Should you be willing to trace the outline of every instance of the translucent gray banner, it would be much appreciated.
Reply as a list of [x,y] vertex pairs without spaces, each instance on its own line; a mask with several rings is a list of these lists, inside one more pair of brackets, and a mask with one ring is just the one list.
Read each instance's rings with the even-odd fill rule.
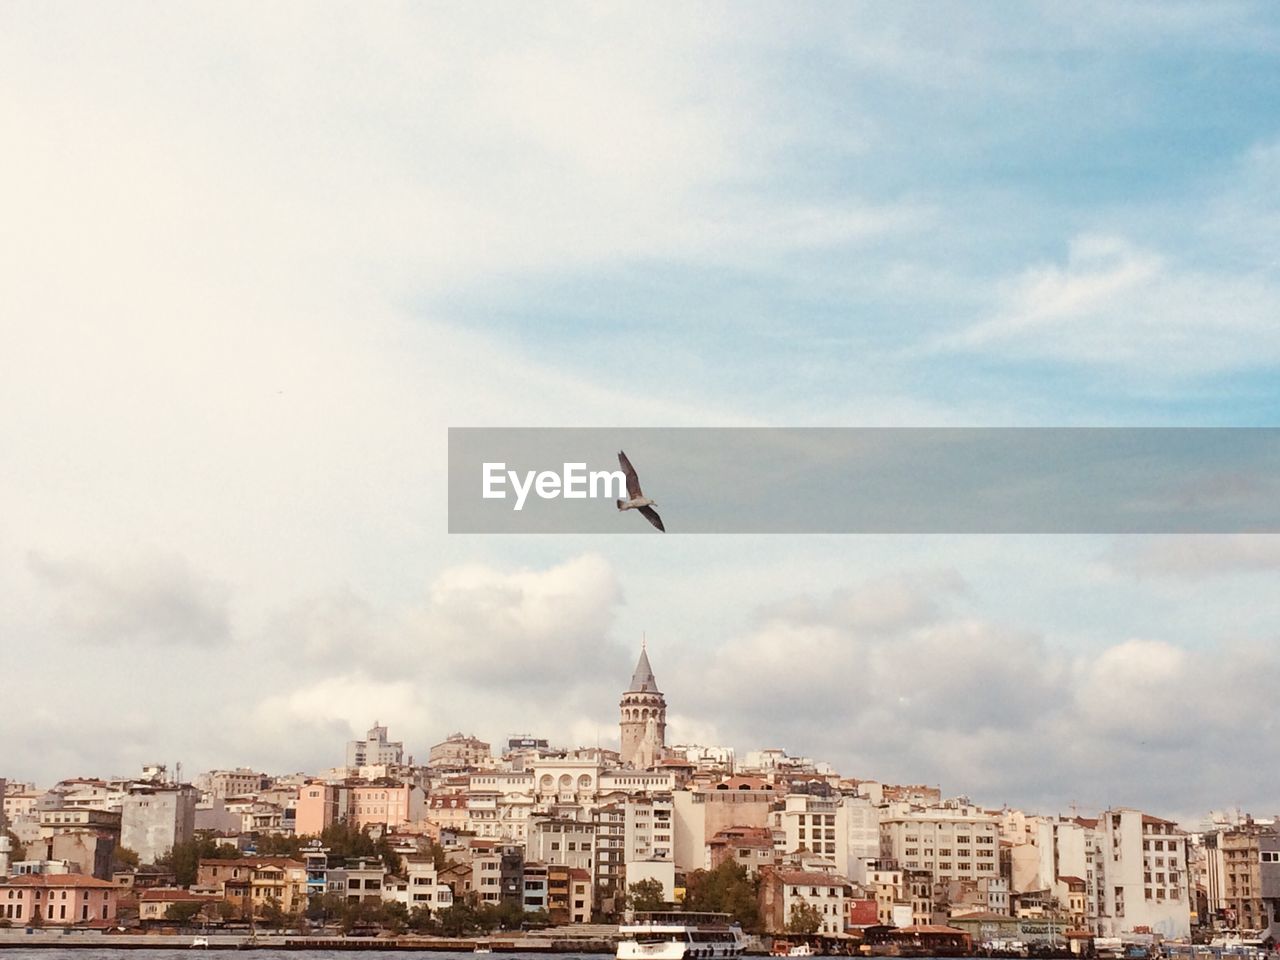
[[625,450],[667,533],[1199,533],[1280,532],[1280,428],[454,428],[449,430],[449,529],[451,533],[659,534],[637,508],[619,512],[614,501],[626,495],[617,453]]

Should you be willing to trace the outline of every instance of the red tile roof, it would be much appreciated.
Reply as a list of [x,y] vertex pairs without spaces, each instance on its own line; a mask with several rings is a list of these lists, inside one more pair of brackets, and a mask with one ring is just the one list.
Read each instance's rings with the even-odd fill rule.
[[38,887],[42,888],[61,887],[97,888],[116,890],[117,886],[112,882],[78,874],[29,874],[9,878],[8,883],[9,887]]

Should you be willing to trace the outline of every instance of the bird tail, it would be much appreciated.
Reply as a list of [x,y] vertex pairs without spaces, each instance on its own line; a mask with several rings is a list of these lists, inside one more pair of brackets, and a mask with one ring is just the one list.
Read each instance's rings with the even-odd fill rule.
[[623,500],[617,499],[615,502],[619,511],[623,511]]

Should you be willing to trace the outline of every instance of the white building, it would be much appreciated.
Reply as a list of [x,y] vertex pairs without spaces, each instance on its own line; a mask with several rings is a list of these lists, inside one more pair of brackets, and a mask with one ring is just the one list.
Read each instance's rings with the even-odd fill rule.
[[803,850],[828,860],[834,869],[842,869],[847,863],[846,830],[838,829],[837,820],[842,805],[839,798],[821,797],[804,794],[790,794],[785,797],[785,808],[772,814],[772,826],[785,834],[785,854]]
[[153,863],[171,850],[176,844],[188,842],[194,835],[195,815],[198,793],[190,784],[138,789],[121,800],[121,845],[137,852],[141,863]]
[[807,871],[792,871],[784,870],[777,873],[776,880],[770,878],[767,882],[779,883],[782,908],[780,922],[780,930],[787,930],[793,913],[802,903],[815,908],[821,916],[822,924],[819,933],[827,935],[843,934],[847,909],[847,901],[850,891],[846,880],[838,875]]
[[403,743],[399,741],[393,742],[388,740],[388,728],[375,722],[364,740],[355,740],[347,742],[345,766],[349,768],[358,768],[363,766],[386,765],[398,765],[403,763]]
[[943,805],[924,807],[903,803],[891,803],[880,821],[881,858],[895,860],[908,870],[928,870],[936,882],[957,879],[977,879],[999,875],[999,833],[997,817],[970,805],[952,802]]
[[880,857],[880,829],[881,807],[864,796],[844,796],[841,800],[836,821],[837,834],[843,839],[843,854],[838,847],[836,860],[837,870],[856,883],[865,883],[868,863]]
[[526,847],[526,860],[549,865],[556,864],[585,870],[594,877],[596,824],[589,821],[579,821],[560,818],[534,817],[529,822],[529,838]]
[[670,796],[660,797],[628,797],[624,804],[624,845],[626,861],[641,860],[674,860],[674,842],[673,803]]
[[1187,937],[1190,932],[1190,911],[1185,834],[1174,823],[1130,809],[1106,810],[1097,820],[1096,882],[1099,890],[1097,932],[1101,936],[1116,936],[1143,927],[1168,938]]

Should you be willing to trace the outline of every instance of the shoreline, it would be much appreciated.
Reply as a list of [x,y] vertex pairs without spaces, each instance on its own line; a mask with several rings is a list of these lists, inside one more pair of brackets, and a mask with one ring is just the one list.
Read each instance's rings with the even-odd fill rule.
[[[497,954],[548,954],[613,955],[616,949],[610,941],[599,939],[574,940],[545,938],[463,939],[417,937],[413,936],[372,937],[261,935],[253,938],[239,935],[167,934],[108,934],[86,931],[71,933],[48,930],[30,933],[20,930],[0,931],[0,950],[9,949],[209,950],[348,951],[416,951],[472,953],[479,944]],[[208,947],[192,948],[193,940],[200,936],[207,936]]]

